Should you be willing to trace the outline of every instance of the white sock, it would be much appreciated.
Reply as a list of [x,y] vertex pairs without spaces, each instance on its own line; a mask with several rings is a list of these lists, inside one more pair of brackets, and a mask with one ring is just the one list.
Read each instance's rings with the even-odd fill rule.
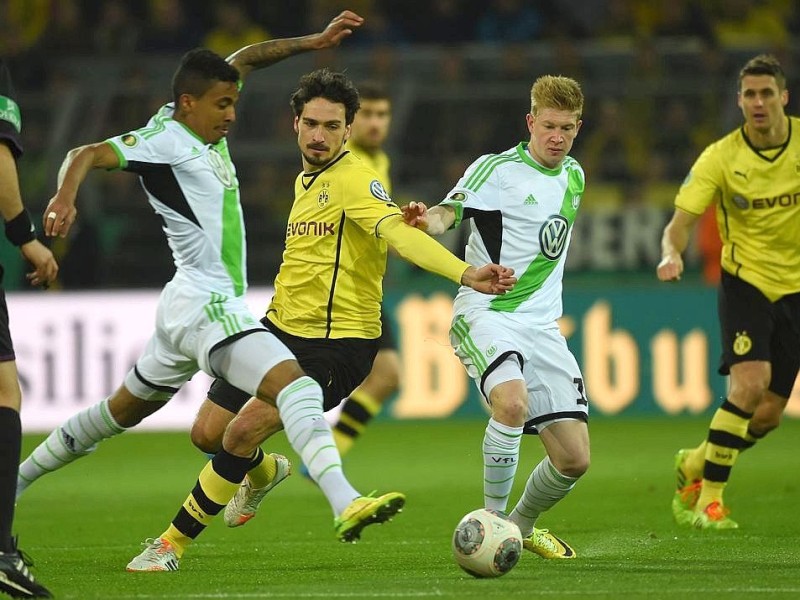
[[94,451],[98,443],[126,430],[116,423],[108,407],[108,398],[74,415],[51,433],[20,465],[17,483],[16,497],[18,498],[27,487],[42,475],[60,469],[73,461]]
[[564,475],[557,470],[547,455],[534,469],[526,483],[524,493],[510,515],[510,520],[515,522],[519,527],[524,538],[532,533],[535,522],[539,515],[553,506],[573,488],[578,479]]
[[505,512],[514,481],[518,463],[520,445],[523,427],[510,427],[490,418],[483,441],[484,479],[484,504],[486,508]]
[[318,384],[308,376],[304,376],[284,388],[277,396],[276,403],[290,444],[301,458],[308,469],[309,473],[328,499],[335,516],[339,515],[353,500],[361,495],[346,479],[342,470],[341,459],[333,438],[331,430],[323,415],[322,391]]

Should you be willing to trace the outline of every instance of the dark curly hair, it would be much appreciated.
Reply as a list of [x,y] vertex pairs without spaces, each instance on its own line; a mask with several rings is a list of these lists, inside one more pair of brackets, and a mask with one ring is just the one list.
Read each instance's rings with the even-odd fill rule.
[[348,125],[352,123],[355,115],[359,108],[360,104],[358,91],[350,80],[342,73],[332,71],[326,67],[304,75],[300,80],[298,89],[292,94],[290,103],[295,116],[300,116],[306,103],[315,98],[321,97],[331,102],[344,104],[345,109],[345,123]]

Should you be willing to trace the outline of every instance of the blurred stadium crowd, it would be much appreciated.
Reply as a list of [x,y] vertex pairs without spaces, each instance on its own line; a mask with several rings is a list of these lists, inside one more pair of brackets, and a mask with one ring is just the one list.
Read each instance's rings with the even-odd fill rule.
[[[593,217],[619,228],[624,216],[640,212],[653,228],[652,248],[657,257],[659,234],[677,187],[702,147],[741,123],[735,99],[737,69],[754,54],[770,51],[780,57],[789,78],[790,114],[795,114],[800,83],[795,39],[800,29],[800,4],[792,0],[355,0],[226,0],[211,3],[186,0],[0,0],[0,50],[10,61],[23,114],[23,139],[27,151],[19,167],[27,206],[40,212],[54,190],[58,165],[69,148],[141,126],[169,96],[169,78],[181,53],[202,44],[225,56],[244,45],[272,37],[294,36],[319,31],[337,13],[347,7],[366,17],[368,23],[334,52],[298,56],[256,75],[243,92],[231,144],[239,173],[248,226],[251,283],[270,284],[278,267],[295,177],[300,168],[287,100],[300,74],[323,64],[346,70],[357,83],[367,79],[385,82],[393,97],[394,121],[389,143],[397,201],[438,202],[472,160],[482,153],[503,151],[527,136],[523,117],[529,109],[529,86],[542,73],[570,74],[581,82],[587,97],[583,129],[572,152],[588,173],[583,232],[591,232]],[[68,240],[55,241],[64,288],[160,287],[172,272],[171,260],[158,223],[133,177],[93,176],[79,207],[79,226]],[[606,268],[652,269],[653,254],[644,243],[641,255],[607,261]],[[21,266],[14,267],[14,254],[2,250],[9,290],[21,279]],[[590,270],[594,265],[579,249],[571,267]],[[618,244],[611,251],[639,252]]]

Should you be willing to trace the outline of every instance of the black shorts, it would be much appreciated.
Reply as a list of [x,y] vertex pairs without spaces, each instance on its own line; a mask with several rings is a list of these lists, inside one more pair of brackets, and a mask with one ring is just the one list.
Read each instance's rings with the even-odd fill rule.
[[[324,410],[329,410],[336,406],[354,390],[369,375],[378,347],[378,339],[345,338],[341,339],[315,338],[302,338],[284,332],[264,316],[261,321],[276,337],[288,347],[295,356],[303,370],[322,387],[324,398]],[[216,379],[208,392],[208,398],[214,403],[235,413],[250,399],[251,395],[231,385],[222,379]]]
[[9,328],[9,317],[4,290],[0,287],[0,362],[12,361],[15,360],[15,354]]
[[393,328],[390,320],[382,309],[381,312],[381,335],[379,339],[379,350],[397,350],[397,345],[393,333]]
[[773,303],[756,287],[723,270],[719,290],[718,305],[722,345],[722,357],[719,372],[724,375],[728,374],[732,365],[747,361],[767,361],[771,363],[772,375],[769,390],[784,398],[790,397],[800,366],[800,293],[790,294]]

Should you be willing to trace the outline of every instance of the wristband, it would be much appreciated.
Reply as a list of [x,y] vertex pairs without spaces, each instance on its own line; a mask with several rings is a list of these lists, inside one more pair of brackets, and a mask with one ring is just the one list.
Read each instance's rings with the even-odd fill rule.
[[8,240],[13,244],[18,247],[36,239],[36,231],[34,226],[26,209],[23,208],[22,212],[12,219],[5,222],[5,234]]

